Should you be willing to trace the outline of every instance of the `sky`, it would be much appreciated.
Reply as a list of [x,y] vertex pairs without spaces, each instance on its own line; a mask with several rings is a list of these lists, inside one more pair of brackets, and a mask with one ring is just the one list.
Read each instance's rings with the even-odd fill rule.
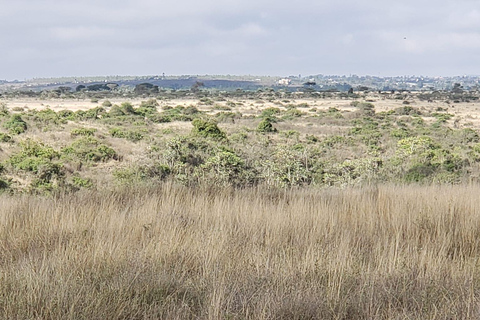
[[390,76],[414,75],[435,76],[480,75],[480,3],[476,0],[413,0],[391,1],[369,0],[319,0],[315,1],[297,0],[80,0],[76,1],[54,0],[0,0],[0,78],[9,80],[69,76],[146,75],[205,75],[267,75],[278,76],[323,74],[328,75],[367,75]]

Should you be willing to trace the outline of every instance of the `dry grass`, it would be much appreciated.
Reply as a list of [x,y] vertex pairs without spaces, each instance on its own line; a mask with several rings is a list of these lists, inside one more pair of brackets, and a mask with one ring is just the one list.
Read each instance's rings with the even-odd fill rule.
[[190,189],[167,184],[157,188],[81,193],[45,198],[29,196],[0,196],[0,319],[323,319],[478,319],[480,302],[480,208],[477,202],[480,186],[406,187],[389,186],[343,190],[294,190],[285,192],[261,190],[221,191]]

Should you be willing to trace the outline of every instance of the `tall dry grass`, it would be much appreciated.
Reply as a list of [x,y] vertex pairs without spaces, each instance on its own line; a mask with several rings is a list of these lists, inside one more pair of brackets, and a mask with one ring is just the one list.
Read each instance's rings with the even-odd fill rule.
[[26,196],[0,196],[0,318],[5,319],[378,319],[478,319],[480,315],[480,225],[479,186],[407,187],[386,186],[375,188],[340,190],[296,190],[281,192],[254,190],[232,191],[196,190],[166,184],[157,188],[83,193],[45,198]]

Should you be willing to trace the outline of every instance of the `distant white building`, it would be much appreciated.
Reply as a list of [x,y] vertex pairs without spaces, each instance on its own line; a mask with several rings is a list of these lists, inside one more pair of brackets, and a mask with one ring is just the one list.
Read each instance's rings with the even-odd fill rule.
[[285,86],[286,86],[290,85],[291,81],[290,79],[284,78],[279,80],[278,81],[278,85]]

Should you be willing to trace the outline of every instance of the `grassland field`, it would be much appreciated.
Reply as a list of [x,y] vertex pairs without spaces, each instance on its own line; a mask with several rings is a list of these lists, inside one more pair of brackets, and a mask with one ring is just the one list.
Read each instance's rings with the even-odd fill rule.
[[424,100],[413,94],[401,99],[372,93],[354,98],[336,97],[214,97],[167,99],[161,97],[90,99],[61,99],[3,98],[0,110],[0,319],[480,319],[480,119],[480,103],[473,101]]

